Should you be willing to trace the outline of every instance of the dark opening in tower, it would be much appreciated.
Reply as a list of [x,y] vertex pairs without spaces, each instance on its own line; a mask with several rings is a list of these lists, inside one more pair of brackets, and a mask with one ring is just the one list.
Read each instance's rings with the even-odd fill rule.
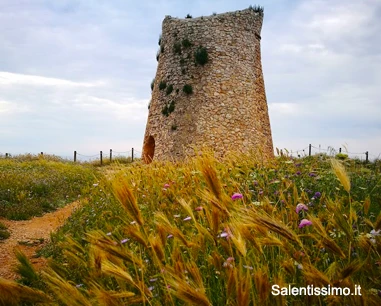
[[143,151],[143,156],[145,163],[151,163],[153,159],[155,150],[155,140],[153,136],[149,136],[148,140],[147,141],[144,146]]

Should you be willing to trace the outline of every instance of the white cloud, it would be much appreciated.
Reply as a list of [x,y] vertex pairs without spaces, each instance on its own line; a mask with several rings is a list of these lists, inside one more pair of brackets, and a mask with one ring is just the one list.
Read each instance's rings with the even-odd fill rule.
[[307,112],[302,109],[301,105],[295,104],[297,103],[277,102],[268,104],[269,110],[272,114],[273,115],[277,117],[280,116],[286,115],[294,117],[302,115]]
[[147,102],[144,100],[128,99],[124,99],[121,101],[117,101],[106,98],[102,98],[94,96],[86,95],[79,95],[73,99],[73,104],[78,107],[90,112],[94,111],[105,116],[109,116],[118,120],[122,120],[126,119],[134,121],[138,121],[146,118],[148,113],[147,108]]
[[340,39],[344,35],[357,34],[359,30],[365,26],[372,16],[375,8],[370,5],[371,1],[358,1],[354,2],[344,1],[339,1],[335,3],[319,0],[308,1],[304,1],[299,8],[300,15],[304,15],[306,17],[294,22],[301,27],[309,29],[318,34],[324,35],[328,39]]
[[76,82],[68,80],[48,77],[44,77],[35,75],[30,75],[0,71],[0,85],[20,85],[43,86],[63,86],[86,87],[90,87],[99,86],[103,84],[102,82],[91,83],[85,82]]
[[30,108],[25,105],[22,105],[3,100],[0,100],[0,116],[5,114],[8,115],[14,113],[19,113],[28,112]]

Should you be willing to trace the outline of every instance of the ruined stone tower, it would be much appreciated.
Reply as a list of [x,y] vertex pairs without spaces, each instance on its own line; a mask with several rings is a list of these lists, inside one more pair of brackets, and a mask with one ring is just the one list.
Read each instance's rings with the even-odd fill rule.
[[244,10],[205,17],[180,19],[166,16],[162,25],[162,33],[159,44],[157,73],[152,85],[153,89],[143,147],[143,159],[147,162],[154,160],[179,160],[194,153],[194,148],[209,147],[222,156],[229,150],[239,151],[260,150],[267,156],[273,156],[273,146],[262,71],[260,46],[263,10],[254,8]]

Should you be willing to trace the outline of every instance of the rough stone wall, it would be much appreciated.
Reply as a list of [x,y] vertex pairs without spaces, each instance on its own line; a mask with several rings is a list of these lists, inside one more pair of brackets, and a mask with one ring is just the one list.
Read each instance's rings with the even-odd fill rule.
[[[179,19],[168,16],[163,20],[157,72],[155,77],[143,147],[143,157],[146,162],[153,160],[179,160],[195,153],[193,148],[210,147],[221,156],[230,150],[246,152],[250,149],[259,149],[267,156],[273,156],[273,146],[261,64],[260,37],[263,15],[250,9],[211,16],[187,19]],[[199,47],[205,47],[208,54],[208,62],[204,65],[196,64],[194,54]],[[193,94],[183,93],[184,84],[192,85]],[[166,89],[159,88],[161,82],[166,82]],[[172,111],[168,113],[172,101]],[[171,93],[169,86],[174,86]],[[189,47],[186,40],[191,43]]]

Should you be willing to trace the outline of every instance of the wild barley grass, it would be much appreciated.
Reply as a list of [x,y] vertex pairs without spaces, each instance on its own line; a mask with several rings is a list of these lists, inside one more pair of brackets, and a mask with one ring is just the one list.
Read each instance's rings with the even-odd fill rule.
[[[365,171],[361,168],[351,167],[337,175],[329,160],[316,158],[292,159],[285,155],[273,161],[264,162],[253,155],[233,156],[219,162],[209,155],[205,155],[184,163],[153,163],[149,165],[137,164],[124,169],[111,180],[105,179],[90,188],[90,194],[62,228],[52,236],[52,242],[45,251],[52,256],[49,269],[42,276],[48,292],[63,305],[123,305],[127,304],[150,305],[280,305],[296,303],[318,305],[339,304],[357,305],[361,304],[378,305],[381,300],[377,293],[381,290],[381,236],[378,231],[381,226],[380,202],[381,196],[380,175],[375,170]],[[347,286],[362,285],[362,296],[337,297],[313,296],[273,296],[270,289],[273,284],[298,287],[310,284],[317,286]],[[296,212],[296,205],[304,203],[308,209]],[[311,225],[300,228],[301,219],[311,221]],[[350,183],[340,180],[343,174]]]

